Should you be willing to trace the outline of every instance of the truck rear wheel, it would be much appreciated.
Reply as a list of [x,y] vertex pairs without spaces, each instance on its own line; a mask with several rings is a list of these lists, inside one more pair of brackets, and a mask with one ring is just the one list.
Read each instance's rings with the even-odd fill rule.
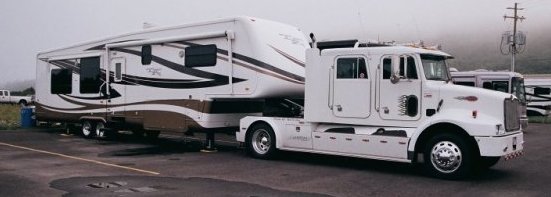
[[440,134],[431,138],[428,142],[424,152],[425,170],[431,175],[435,177],[447,179],[458,179],[463,178],[472,173],[473,169],[473,161],[475,156],[469,143],[463,138],[459,136],[451,134]]
[[268,159],[274,156],[276,151],[276,139],[273,130],[269,125],[265,124],[256,124],[253,125],[247,138],[247,148],[250,155],[256,158],[264,159]]
[[91,138],[95,136],[95,126],[92,121],[86,120],[82,122],[81,134],[86,138]]

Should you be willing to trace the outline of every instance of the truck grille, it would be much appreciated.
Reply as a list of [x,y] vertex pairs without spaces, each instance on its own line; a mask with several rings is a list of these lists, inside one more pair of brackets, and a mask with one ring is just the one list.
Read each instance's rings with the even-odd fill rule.
[[505,128],[507,132],[519,130],[520,128],[520,114],[518,109],[520,109],[520,103],[518,99],[517,99],[507,98],[509,99],[505,99],[504,103],[505,121]]

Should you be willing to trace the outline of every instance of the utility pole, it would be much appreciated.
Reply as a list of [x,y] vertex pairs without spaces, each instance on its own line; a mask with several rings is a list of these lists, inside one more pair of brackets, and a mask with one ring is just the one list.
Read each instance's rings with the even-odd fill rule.
[[518,7],[518,3],[514,3],[514,8],[510,7],[506,8],[509,9],[514,10],[514,16],[510,16],[504,15],[504,20],[509,19],[513,19],[513,31],[512,40],[509,40],[510,48],[509,50],[511,55],[511,72],[514,72],[515,66],[515,55],[519,52],[517,48],[518,41],[517,34],[517,21],[519,20],[523,20],[526,18],[523,16],[518,16],[518,10],[522,10],[525,8],[520,8]]

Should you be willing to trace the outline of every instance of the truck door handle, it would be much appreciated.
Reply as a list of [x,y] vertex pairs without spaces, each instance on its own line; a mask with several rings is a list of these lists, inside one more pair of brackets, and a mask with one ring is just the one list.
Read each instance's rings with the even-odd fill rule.
[[337,111],[340,111],[338,112],[342,111],[342,106],[340,105],[336,105],[337,109]]

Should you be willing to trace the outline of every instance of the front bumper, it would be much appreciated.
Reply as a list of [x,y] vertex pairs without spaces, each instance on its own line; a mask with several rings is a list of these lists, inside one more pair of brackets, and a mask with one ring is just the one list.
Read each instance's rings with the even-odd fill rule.
[[475,139],[478,144],[481,156],[496,157],[506,156],[511,155],[517,155],[522,154],[524,141],[522,131],[514,134],[503,136],[481,137],[475,137]]

